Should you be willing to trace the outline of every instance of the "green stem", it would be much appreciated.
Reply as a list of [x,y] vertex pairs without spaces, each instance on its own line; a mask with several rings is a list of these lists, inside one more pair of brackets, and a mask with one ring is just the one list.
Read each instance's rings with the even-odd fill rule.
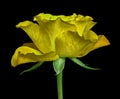
[[57,76],[57,87],[58,95],[58,99],[63,99],[63,92],[62,79],[62,72],[60,72]]

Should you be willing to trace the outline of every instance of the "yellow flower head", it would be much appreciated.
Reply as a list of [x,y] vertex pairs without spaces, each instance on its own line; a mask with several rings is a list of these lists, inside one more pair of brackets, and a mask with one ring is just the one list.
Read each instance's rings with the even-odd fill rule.
[[24,30],[31,39],[34,42],[30,43],[26,43],[16,49],[16,50],[12,57],[11,62],[12,66],[14,67],[20,64],[32,62],[36,62],[53,61],[58,59],[61,57],[82,57],[86,55],[90,52],[98,48],[109,45],[110,43],[107,38],[103,35],[98,35],[93,31],[90,29],[97,23],[95,22],[94,22],[92,17],[88,16],[84,16],[79,14],[77,16],[74,12],[74,14],[69,16],[61,15],[55,15],[40,13],[34,17],[34,21],[36,21],[37,22],[32,22],[27,20],[23,22],[18,23],[15,27],[20,28]]

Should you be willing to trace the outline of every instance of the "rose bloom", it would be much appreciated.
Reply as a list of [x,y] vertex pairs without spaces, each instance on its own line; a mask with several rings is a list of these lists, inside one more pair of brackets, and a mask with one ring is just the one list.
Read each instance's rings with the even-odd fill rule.
[[92,17],[88,16],[84,16],[79,14],[78,15],[74,13],[74,14],[69,16],[61,15],[54,15],[41,13],[33,17],[35,22],[29,21],[28,20],[21,22],[16,25],[17,28],[20,28],[24,30],[30,38],[31,38],[32,42],[23,44],[23,45],[17,48],[12,57],[11,62],[12,66],[15,67],[18,65],[25,63],[34,62],[38,62],[53,61],[58,59],[61,57],[69,58],[76,57],[80,58],[86,55],[90,52],[98,48],[105,46],[110,45],[110,43],[108,39],[103,35],[98,35],[93,31],[90,29],[97,23],[95,22],[94,22]]

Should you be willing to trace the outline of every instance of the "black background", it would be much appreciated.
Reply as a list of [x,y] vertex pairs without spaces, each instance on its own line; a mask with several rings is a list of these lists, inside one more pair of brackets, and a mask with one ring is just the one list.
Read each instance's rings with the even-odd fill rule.
[[[47,62],[43,64],[40,68],[34,71],[25,74],[21,76],[18,74],[23,70],[28,68],[33,65],[33,63],[25,64],[19,66],[15,68],[12,67],[10,63],[11,58],[16,48],[26,42],[30,42],[31,41],[24,31],[15,27],[15,25],[22,21],[27,20],[33,20],[33,16],[43,12],[46,13],[50,13],[56,15],[64,14],[65,15],[70,15],[74,13],[92,16],[97,23],[92,29],[98,34],[104,34],[110,41],[111,45],[96,50],[90,53],[86,56],[80,59],[85,63],[88,64],[92,67],[97,67],[103,69],[100,71],[93,71],[84,69],[70,61],[69,59],[66,60],[66,64],[63,73],[63,81],[64,95],[64,99],[67,98],[73,99],[78,98],[84,99],[85,97],[89,96],[89,98],[106,97],[116,96],[115,92],[117,92],[116,86],[117,80],[116,81],[117,71],[118,67],[115,64],[114,59],[115,51],[113,51],[114,41],[114,37],[116,34],[115,30],[116,8],[116,2],[110,2],[103,0],[61,0],[57,1],[49,0],[18,0],[14,1],[8,1],[10,2],[5,1],[1,3],[1,36],[0,43],[1,41],[0,56],[0,77],[1,87],[0,89],[2,93],[0,94],[6,94],[3,96],[19,97],[23,98],[27,97],[28,98],[32,97],[42,99],[57,99],[57,91],[56,78],[55,73],[52,67],[52,62]],[[13,93],[9,95],[9,91]]]

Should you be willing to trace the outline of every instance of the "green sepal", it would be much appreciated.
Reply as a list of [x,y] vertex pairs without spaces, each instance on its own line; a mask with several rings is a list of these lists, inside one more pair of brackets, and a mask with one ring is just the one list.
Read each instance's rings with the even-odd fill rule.
[[53,60],[53,65],[54,71],[55,71],[57,75],[63,71],[65,64],[65,58],[60,58],[58,59],[54,61]]
[[93,70],[100,70],[100,68],[93,68],[88,66],[78,59],[76,58],[70,58],[73,62],[86,69]]
[[40,67],[43,63],[44,62],[40,62],[36,64],[31,67],[30,68],[25,70],[20,73],[21,76],[23,73],[32,71]]

